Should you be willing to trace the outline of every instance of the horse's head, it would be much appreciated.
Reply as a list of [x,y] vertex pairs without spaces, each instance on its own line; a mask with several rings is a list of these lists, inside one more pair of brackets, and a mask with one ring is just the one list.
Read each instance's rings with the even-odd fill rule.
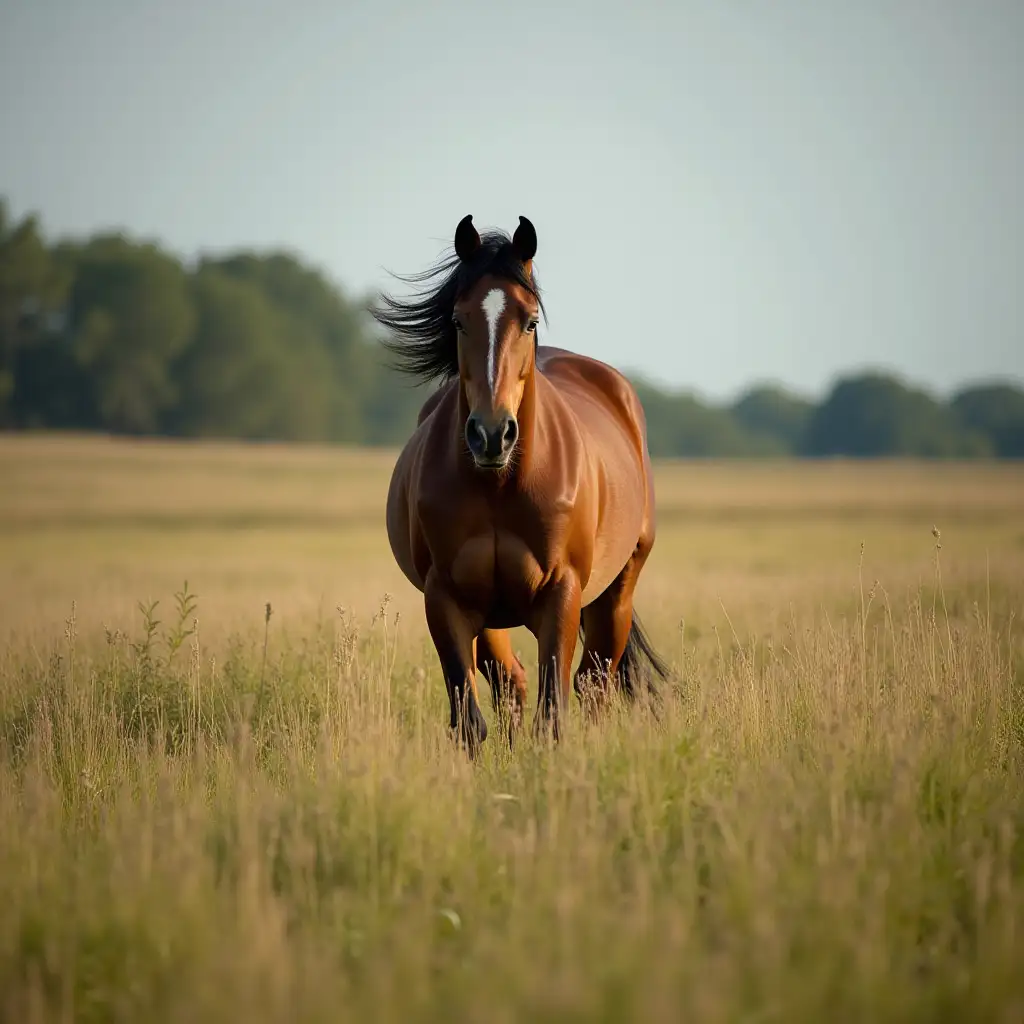
[[[469,411],[464,427],[466,443],[478,468],[503,469],[509,464],[519,436],[518,412],[535,362],[536,330],[541,309],[537,294],[507,275],[485,272],[455,298],[453,320],[457,334],[459,372]],[[532,262],[537,246],[536,232],[530,221],[522,217],[511,241],[511,259],[522,266],[521,280],[533,282]],[[482,241],[469,215],[459,223],[455,236],[455,252],[464,266],[472,266]]]

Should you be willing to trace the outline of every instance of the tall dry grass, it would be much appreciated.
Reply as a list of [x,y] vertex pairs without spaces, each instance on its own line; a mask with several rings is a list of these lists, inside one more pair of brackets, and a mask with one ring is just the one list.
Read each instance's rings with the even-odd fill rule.
[[[858,533],[899,550],[898,528],[809,516],[791,534],[756,532],[766,491],[751,490],[750,515],[734,525],[667,526],[641,612],[678,672],[660,721],[621,705],[592,727],[573,708],[567,739],[555,750],[526,736],[511,753],[492,735],[472,766],[447,740],[445,694],[413,602],[288,615],[278,604],[238,629],[224,629],[219,610],[270,592],[283,562],[271,543],[245,545],[246,557],[274,572],[219,595],[214,611],[182,590],[124,615],[76,586],[62,628],[12,629],[0,659],[0,1012],[8,1021],[150,1021],[887,1020],[1024,1020],[1024,665],[1017,618],[1023,601],[1011,514],[998,529],[969,531],[972,496],[947,537],[922,539],[923,560],[874,559],[870,540],[858,566]],[[26,520],[21,541],[45,557],[47,536],[56,544],[46,602],[59,600],[59,558],[72,579],[108,578],[118,560],[117,530],[32,532]],[[711,590],[688,566],[716,550],[735,576],[730,590]],[[842,550],[828,565],[806,537],[834,528]],[[167,527],[152,528],[130,558],[161,557]],[[162,572],[199,563],[181,532]],[[18,622],[18,578],[0,579],[0,597]],[[783,577],[755,562],[764,554],[801,568]],[[388,581],[384,565],[357,583]],[[668,494],[686,482],[666,469]],[[227,584],[222,570],[197,577]]]
[[72,618],[61,644],[41,657],[8,657],[0,673],[0,993],[9,1020],[622,1020],[1019,1019],[1024,1011],[1024,881],[1024,657],[1011,625],[984,607],[957,621],[919,601],[894,606],[876,593],[867,614],[822,625],[800,623],[768,642],[723,648],[708,658],[682,648],[679,680],[660,723],[622,706],[595,728],[579,719],[558,750],[524,740],[512,754],[493,741],[473,767],[447,741],[440,691],[422,684],[426,652],[404,657],[387,612],[362,636],[343,618],[271,644],[265,666],[259,635],[212,655],[197,635],[175,636],[178,624],[109,637],[105,651],[85,656]]

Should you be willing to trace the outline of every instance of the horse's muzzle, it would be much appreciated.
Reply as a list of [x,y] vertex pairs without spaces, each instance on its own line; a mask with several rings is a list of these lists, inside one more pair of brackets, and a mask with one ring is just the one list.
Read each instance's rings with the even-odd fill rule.
[[465,434],[467,445],[477,465],[483,468],[503,468],[507,463],[518,438],[518,424],[515,416],[505,415],[499,419],[496,425],[490,427],[475,412],[466,419]]

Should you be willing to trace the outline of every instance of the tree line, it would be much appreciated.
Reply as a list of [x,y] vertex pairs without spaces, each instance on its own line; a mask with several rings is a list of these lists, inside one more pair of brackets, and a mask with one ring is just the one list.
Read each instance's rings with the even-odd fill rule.
[[[365,445],[399,444],[413,427],[428,389],[414,386],[389,367],[368,307],[374,296],[352,296],[290,252],[240,252],[186,264],[156,244],[111,232],[79,240],[46,241],[34,215],[15,222],[0,198],[0,428],[83,430],[117,434],[334,442]],[[645,379],[634,378],[647,415],[650,447],[654,456],[913,456],[937,458],[1024,457],[1024,390],[1004,382],[967,385],[946,402],[893,376],[869,373],[839,379],[820,403],[772,386],[753,387],[732,404],[712,405],[684,392],[672,393]]]

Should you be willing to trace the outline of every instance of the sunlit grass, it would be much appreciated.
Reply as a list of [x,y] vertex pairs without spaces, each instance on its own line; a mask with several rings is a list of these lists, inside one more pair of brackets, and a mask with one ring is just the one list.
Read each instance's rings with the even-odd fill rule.
[[[126,532],[104,520],[127,503],[93,495],[95,522],[74,524],[77,484],[60,485],[64,469],[7,443],[0,461],[21,462],[17,529],[3,532],[0,589],[7,639],[0,665],[0,1011],[9,1020],[755,1020],[1021,1020],[1024,1010],[1024,650],[1017,625],[1024,599],[1017,499],[1024,491],[1019,469],[913,468],[903,491],[884,467],[778,467],[786,483],[717,466],[660,467],[667,514],[640,602],[645,622],[676,671],[661,720],[620,705],[593,727],[573,707],[566,741],[555,750],[524,737],[511,753],[492,735],[472,766],[448,741],[446,698],[416,598],[394,573],[380,529],[282,522],[251,533],[224,524],[191,531],[173,496],[181,488],[201,517],[233,503],[243,513],[290,507],[268,453],[229,449],[213,478],[172,445],[151,456],[159,501],[135,495],[140,520]],[[297,494],[358,464],[357,489],[325,500],[327,508],[380,509],[389,457],[295,452]],[[97,478],[124,495],[135,471],[99,447]],[[34,492],[68,520],[31,525]],[[165,506],[183,521],[168,529],[145,517]],[[874,512],[848,515],[859,490]],[[817,473],[838,474],[834,492],[819,486]],[[14,516],[7,492],[0,500],[0,522]],[[244,499],[224,492],[245,477]],[[717,486],[722,516],[706,495]]]

